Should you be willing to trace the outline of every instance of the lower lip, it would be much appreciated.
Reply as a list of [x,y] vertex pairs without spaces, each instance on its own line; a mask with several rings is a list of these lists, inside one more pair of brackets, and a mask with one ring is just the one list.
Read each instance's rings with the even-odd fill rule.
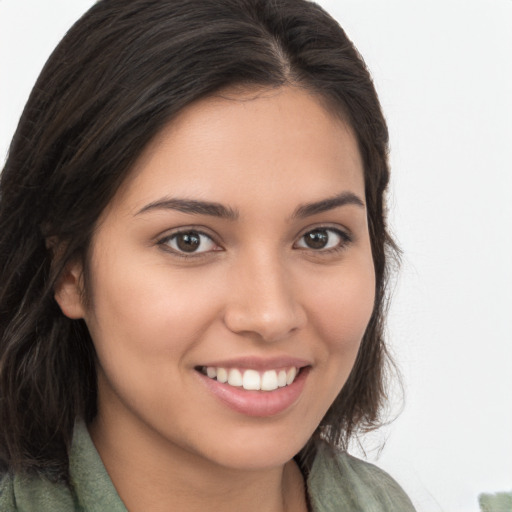
[[307,367],[300,370],[293,383],[284,387],[271,391],[251,391],[245,390],[241,387],[234,387],[210,378],[197,371],[198,375],[209,390],[223,403],[236,412],[249,416],[260,417],[268,417],[273,416],[285,411],[297,402],[303,390],[307,376],[309,372],[309,368]]

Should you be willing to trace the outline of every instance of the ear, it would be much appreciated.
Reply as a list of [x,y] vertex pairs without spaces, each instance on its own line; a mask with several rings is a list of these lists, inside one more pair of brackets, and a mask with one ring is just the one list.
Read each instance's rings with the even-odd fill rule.
[[57,281],[54,291],[54,296],[56,301],[59,305],[64,315],[72,319],[80,319],[85,317],[85,308],[83,304],[83,293],[82,264],[76,260],[67,265]]

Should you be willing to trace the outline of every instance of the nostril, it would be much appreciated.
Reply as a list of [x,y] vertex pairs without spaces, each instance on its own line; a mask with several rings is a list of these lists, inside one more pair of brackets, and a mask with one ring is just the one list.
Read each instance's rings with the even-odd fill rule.
[[303,327],[305,323],[305,315],[296,308],[290,306],[279,310],[268,311],[268,309],[263,310],[259,310],[254,305],[244,308],[237,306],[232,308],[225,313],[224,318],[224,322],[227,328],[234,333],[241,334],[248,336],[255,336],[262,341],[271,342],[276,342],[288,338]]

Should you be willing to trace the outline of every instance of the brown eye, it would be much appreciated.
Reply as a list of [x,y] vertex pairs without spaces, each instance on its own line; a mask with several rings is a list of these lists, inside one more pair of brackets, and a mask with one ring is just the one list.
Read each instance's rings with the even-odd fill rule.
[[196,231],[183,231],[175,234],[165,240],[165,243],[172,249],[177,252],[186,253],[202,253],[212,251],[217,247],[214,241],[206,234]]
[[314,230],[304,235],[303,239],[305,243],[309,248],[316,249],[322,249],[326,247],[329,241],[329,236],[327,230]]
[[302,236],[296,246],[302,249],[312,249],[317,251],[341,248],[351,241],[349,235],[339,230],[332,228],[317,228],[306,233]]

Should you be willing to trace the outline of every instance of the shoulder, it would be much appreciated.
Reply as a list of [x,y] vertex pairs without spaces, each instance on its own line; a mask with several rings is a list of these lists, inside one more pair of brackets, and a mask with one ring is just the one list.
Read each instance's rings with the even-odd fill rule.
[[414,512],[414,508],[410,500],[400,486],[389,474],[372,464],[359,459],[341,451],[335,451],[326,444],[320,446],[308,479],[308,491],[314,512],[348,511],[352,512],[361,511],[388,512]]
[[0,484],[0,512],[53,512],[57,511],[66,512],[73,512],[76,510],[75,501],[70,490],[66,485],[52,482],[42,477],[35,475],[13,475],[9,473],[1,475]]
[[89,435],[86,424],[78,419],[75,425],[69,460],[70,485],[52,481],[44,475],[34,474],[0,473],[0,512],[65,512],[90,511],[127,512],[113,485]]
[[15,505],[13,483],[12,478],[10,474],[6,473],[7,474],[0,474],[0,511],[4,512],[12,512],[16,511]]

